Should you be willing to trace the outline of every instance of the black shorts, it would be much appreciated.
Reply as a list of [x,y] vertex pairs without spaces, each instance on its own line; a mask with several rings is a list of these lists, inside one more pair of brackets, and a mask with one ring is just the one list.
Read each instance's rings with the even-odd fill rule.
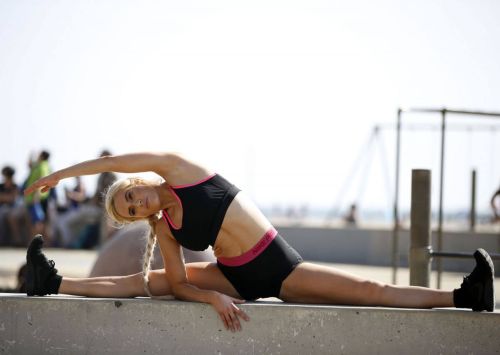
[[246,300],[254,300],[259,298],[272,297],[279,297],[282,283],[293,270],[299,264],[303,261],[302,257],[278,234],[262,253],[249,262],[240,266],[228,266],[217,262],[219,269],[235,288],[242,298]]

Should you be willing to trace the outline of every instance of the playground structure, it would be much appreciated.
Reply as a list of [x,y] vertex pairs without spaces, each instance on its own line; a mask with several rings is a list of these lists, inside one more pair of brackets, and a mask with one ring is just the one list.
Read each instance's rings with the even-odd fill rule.
[[[374,126],[367,143],[361,149],[340,189],[334,205],[327,215],[326,219],[327,223],[334,218],[340,216],[340,211],[345,208],[345,196],[358,176],[359,183],[356,195],[353,199],[358,206],[363,197],[371,170],[373,158],[378,150],[383,176],[383,190],[387,198],[388,211],[392,208],[393,235],[392,240],[392,261],[393,271],[392,282],[397,284],[397,274],[400,259],[399,244],[401,225],[401,214],[399,208],[400,180],[402,141],[401,134],[403,130],[418,131],[439,131],[440,135],[439,174],[439,205],[437,209],[437,225],[436,229],[438,246],[436,252],[442,252],[443,244],[443,192],[445,167],[445,145],[446,133],[451,131],[458,132],[465,132],[469,142],[474,132],[491,132],[491,144],[493,149],[491,155],[491,164],[494,164],[496,135],[500,130],[500,124],[479,124],[475,121],[471,124],[457,123],[447,124],[447,116],[482,117],[490,119],[500,119],[500,113],[464,110],[428,108],[398,108],[397,113],[397,120],[396,125],[390,124],[381,124]],[[478,176],[476,168],[471,168],[471,183],[468,216],[469,231],[474,232],[477,224],[477,209],[476,205]],[[395,151],[395,165],[394,182],[391,182],[390,172],[382,131],[395,129],[396,140]],[[403,113],[410,114],[440,114],[441,121],[439,125],[420,122],[407,123],[403,124]],[[437,263],[438,276],[437,281],[437,288],[441,287],[442,262],[438,258]],[[390,185],[394,186],[394,194]],[[471,154],[472,148],[467,147]]]
[[[385,197],[378,196],[378,201],[384,202],[382,207],[385,212],[372,210],[370,214],[363,217],[373,220],[370,216],[378,216],[376,221],[389,220],[393,223],[394,185],[394,168],[388,164],[389,158],[393,153],[392,149],[388,149],[387,143],[397,131],[397,125],[388,123],[380,123],[373,126],[365,142],[361,145],[356,157],[347,171],[332,205],[325,218],[327,225],[335,219],[341,217],[351,203],[363,205],[365,192],[375,189],[381,191]],[[475,182],[471,184],[472,189],[476,187],[476,181],[483,186],[483,192],[479,191],[476,196],[471,196],[467,216],[470,230],[473,231],[478,222],[484,224],[487,220],[484,203],[476,210],[475,202],[477,197],[484,199],[484,186],[494,186],[500,170],[496,163],[496,152],[498,148],[495,142],[500,142],[498,135],[500,131],[500,124],[478,124],[474,122],[448,124],[445,131],[456,134],[450,140],[459,138],[464,142],[462,149],[468,153],[468,157],[463,157],[463,166],[468,167]],[[439,149],[434,143],[441,126],[433,123],[411,121],[400,125],[400,130],[410,132],[409,139],[404,139],[411,144],[411,149],[415,149],[414,144],[433,144],[433,149]],[[488,174],[481,173],[481,179],[477,179],[477,163],[486,159],[492,165]],[[423,132],[426,139],[424,143],[415,138],[416,134]],[[464,212],[455,213],[448,218],[463,219]],[[380,175],[380,179],[375,187],[373,183],[375,175]],[[473,149],[478,147],[482,148],[480,157]],[[490,153],[486,155],[485,142],[489,144]],[[429,162],[418,163],[427,167]],[[449,176],[457,174],[456,170],[452,172]],[[463,181],[463,172],[459,172],[461,178]],[[404,161],[408,164],[408,156]],[[454,148],[453,144],[450,148]]]
[[[369,138],[358,154],[346,176],[332,209],[327,214],[326,219],[327,223],[334,218],[340,216],[340,211],[346,206],[345,196],[356,179],[356,175],[360,173],[361,177],[356,196],[353,200],[358,204],[362,201],[368,179],[371,173],[372,160],[377,150],[382,166],[383,182],[385,186],[383,188],[388,198],[389,209],[391,209],[391,200],[393,200],[392,209],[393,234],[392,239],[392,261],[393,271],[392,282],[397,284],[397,273],[399,266],[399,244],[401,225],[401,219],[399,207],[400,180],[402,140],[401,136],[402,130],[421,131],[440,131],[439,182],[439,205],[437,209],[437,225],[436,229],[438,246],[436,252],[442,252],[443,246],[443,196],[445,156],[445,145],[446,133],[451,131],[466,132],[469,136],[476,132],[491,132],[493,145],[496,140],[496,133],[500,131],[500,124],[479,125],[475,122],[467,124],[447,124],[447,116],[483,117],[491,119],[500,119],[500,113],[479,111],[429,108],[398,108],[396,125],[382,124],[374,126]],[[394,179],[394,195],[391,190],[392,183],[389,173],[386,150],[382,136],[382,131],[395,129],[396,137],[396,159]],[[477,171],[474,167],[471,171],[470,206],[468,214],[469,231],[474,232],[477,223],[476,219],[477,213],[476,203],[477,195]],[[405,114],[440,114],[441,121],[439,125],[424,123],[412,123],[403,125],[403,116]],[[437,263],[438,276],[437,281],[437,288],[441,287],[442,262],[438,258]],[[496,153],[492,151],[492,157]]]
[[[398,243],[399,231],[400,227],[399,222],[399,182],[401,155],[401,131],[402,117],[403,113],[427,113],[434,114],[439,113],[441,116],[441,125],[440,129],[441,135],[440,144],[441,148],[440,153],[440,179],[439,194],[438,223],[437,227],[438,241],[437,251],[432,255],[437,256],[442,253],[443,245],[443,196],[444,174],[445,150],[445,142],[447,127],[447,123],[446,119],[448,114],[457,115],[482,116],[482,117],[500,119],[500,113],[494,112],[473,111],[463,110],[456,110],[444,108],[440,109],[430,108],[409,108],[405,109],[399,108],[397,112],[396,137],[396,153],[395,176],[395,186],[393,223],[393,239],[392,252],[393,258],[392,262],[393,266],[393,273],[392,282],[397,284],[397,273],[399,256]],[[441,288],[441,281],[442,267],[441,258],[437,258],[437,269],[438,273],[437,280],[437,288]],[[458,253],[451,253],[443,256],[452,257],[464,257],[456,255]],[[475,186],[472,190],[474,196],[475,192]],[[475,174],[473,174],[473,180],[475,180]]]

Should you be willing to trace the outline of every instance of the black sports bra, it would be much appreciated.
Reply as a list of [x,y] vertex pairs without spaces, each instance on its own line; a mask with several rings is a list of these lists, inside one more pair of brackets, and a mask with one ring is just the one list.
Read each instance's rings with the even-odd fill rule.
[[182,208],[182,222],[181,226],[176,226],[171,219],[166,210],[162,210],[162,216],[170,227],[171,232],[177,241],[184,247],[191,250],[200,251],[205,250],[209,245],[213,246],[217,237],[227,210],[231,202],[240,190],[235,186],[218,174],[214,174],[194,184],[175,186],[169,187],[174,195],[177,199]]

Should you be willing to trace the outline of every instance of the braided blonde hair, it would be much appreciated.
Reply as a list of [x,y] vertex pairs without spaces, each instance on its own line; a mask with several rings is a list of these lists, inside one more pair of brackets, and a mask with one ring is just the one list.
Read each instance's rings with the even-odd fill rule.
[[[137,218],[129,218],[119,215],[114,204],[114,198],[116,193],[130,186],[146,185],[147,186],[156,186],[153,182],[140,178],[129,178],[117,181],[108,188],[105,194],[105,207],[108,214],[118,227],[122,227],[125,225],[141,220]],[[156,221],[158,220],[159,215],[154,215],[144,218],[149,223],[149,229],[145,236],[147,237],[147,242],[143,258],[143,262],[142,269],[144,290],[149,297],[153,297],[149,287],[149,274],[151,267],[151,263],[153,259],[153,253],[157,240],[155,232]]]

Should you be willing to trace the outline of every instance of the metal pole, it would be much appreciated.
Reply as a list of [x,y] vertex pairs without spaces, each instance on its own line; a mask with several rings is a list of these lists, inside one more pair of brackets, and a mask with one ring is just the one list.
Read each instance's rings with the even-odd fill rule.
[[472,170],[471,185],[471,199],[470,220],[470,230],[474,232],[476,221],[476,181],[477,183],[476,176],[476,170],[474,169]]
[[430,277],[431,254],[432,250],[430,245],[431,233],[431,174],[430,170],[412,170],[411,197],[411,209],[410,250],[409,254],[410,270],[410,285],[416,286],[429,287]]
[[[440,179],[439,202],[438,225],[437,235],[438,233],[438,241],[437,250],[438,252],[442,251],[443,239],[442,231],[443,217],[443,196],[444,174],[444,167],[445,145],[446,118],[446,107],[441,110],[442,117],[441,128],[441,147],[440,170]],[[437,260],[437,288],[440,289],[441,285],[442,261],[439,257]]]
[[399,263],[399,239],[399,214],[398,209],[399,187],[400,154],[401,136],[401,122],[402,110],[400,107],[397,112],[396,140],[396,153],[395,176],[395,189],[393,217],[394,221],[393,233],[392,248],[392,264],[393,268],[392,273],[392,284],[397,284],[397,271]]

